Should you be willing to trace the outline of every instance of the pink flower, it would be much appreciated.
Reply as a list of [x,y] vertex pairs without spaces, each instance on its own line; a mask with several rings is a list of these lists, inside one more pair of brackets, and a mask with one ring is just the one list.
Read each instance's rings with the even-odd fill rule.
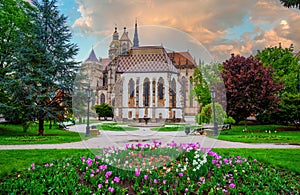
[[111,176],[112,175],[112,171],[108,171],[107,173],[106,171],[105,177],[107,178]]
[[114,182],[119,183],[120,182],[120,178],[116,177],[113,179]]
[[140,171],[136,170],[135,173],[135,174],[138,178],[140,175]]
[[231,188],[235,188],[235,184],[233,183],[232,183],[228,186]]
[[48,162],[46,165],[45,163],[45,167],[49,167],[49,166]]
[[102,184],[98,184],[98,187],[99,189],[102,188]]
[[69,165],[69,163],[66,163],[67,168]]
[[220,168],[220,164],[216,164],[216,167],[219,168]]
[[91,175],[90,173],[90,177],[94,177],[94,176],[93,172]]
[[147,180],[148,179],[148,175],[144,175],[144,179]]
[[185,192],[188,192],[188,188],[187,189],[186,187]]
[[110,187],[108,189],[112,194],[114,192],[114,188]]
[[163,184],[166,184],[166,180],[163,180]]
[[257,159],[254,159],[253,162],[256,163],[257,161]]
[[158,183],[157,179],[154,179],[154,183]]
[[180,178],[181,177],[183,176],[183,173],[180,173],[178,174]]

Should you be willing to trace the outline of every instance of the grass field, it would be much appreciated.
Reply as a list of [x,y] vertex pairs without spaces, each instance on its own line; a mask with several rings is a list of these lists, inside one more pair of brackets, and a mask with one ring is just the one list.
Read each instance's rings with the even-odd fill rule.
[[219,135],[217,139],[236,142],[257,143],[281,143],[296,144],[300,144],[300,131],[296,131],[296,129],[294,128],[290,128],[274,125],[255,125],[253,126],[248,126],[248,131],[244,131],[245,126],[232,126],[232,129],[228,130],[222,130]]
[[44,132],[44,136],[37,136],[38,132],[38,126],[37,124],[31,125],[27,131],[28,132],[23,132],[22,126],[20,125],[0,124],[0,143],[1,145],[10,144],[10,145],[15,144],[44,144],[65,143],[72,142],[81,141],[84,136],[80,136],[80,134],[78,133],[59,129],[57,125],[53,125],[52,129],[49,129],[49,126],[47,125],[44,126],[45,130]]

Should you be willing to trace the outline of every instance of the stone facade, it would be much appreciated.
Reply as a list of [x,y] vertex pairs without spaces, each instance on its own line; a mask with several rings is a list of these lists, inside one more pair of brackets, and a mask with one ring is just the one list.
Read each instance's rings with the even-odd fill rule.
[[137,23],[135,26],[134,43],[132,43],[125,28],[120,40],[116,27],[113,34],[113,38],[108,50],[109,57],[104,59],[97,59],[93,48],[88,58],[82,65],[83,69],[88,69],[94,67],[90,71],[91,87],[96,91],[93,104],[97,104],[108,103],[114,107],[114,119],[117,121],[142,121],[146,118],[153,122],[164,121],[176,122],[183,121],[185,116],[194,116],[198,111],[199,105],[192,94],[193,85],[191,81],[196,64],[189,52],[173,52],[169,53],[161,46],[139,46],[139,42],[137,32]]

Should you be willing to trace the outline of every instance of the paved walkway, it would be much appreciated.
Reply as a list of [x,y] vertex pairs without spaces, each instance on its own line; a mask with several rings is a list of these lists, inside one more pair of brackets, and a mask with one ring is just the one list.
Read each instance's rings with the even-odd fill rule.
[[[151,131],[150,128],[142,127],[135,131],[101,131],[101,135],[90,139],[77,142],[58,144],[43,144],[21,145],[0,145],[0,150],[13,149],[60,149],[83,148],[100,148],[112,146],[124,148],[127,143],[131,144],[142,143],[151,143],[155,140],[159,141],[165,144],[175,141],[177,143],[192,143],[198,142],[205,148],[295,148],[300,149],[300,145],[276,144],[249,144],[245,143],[224,141],[210,138],[205,136],[187,135],[182,131],[174,132],[163,132]],[[81,132],[85,132],[86,125],[78,125],[70,127],[70,131]]]

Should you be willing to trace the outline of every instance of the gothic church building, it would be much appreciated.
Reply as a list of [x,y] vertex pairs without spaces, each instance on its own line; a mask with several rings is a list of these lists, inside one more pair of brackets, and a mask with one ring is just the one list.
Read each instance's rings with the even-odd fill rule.
[[82,63],[82,67],[87,67],[91,72],[91,88],[96,91],[93,104],[100,104],[107,103],[113,106],[114,110],[114,120],[119,121],[140,121],[146,118],[153,122],[158,122],[171,121],[175,122],[184,121],[186,116],[194,116],[199,110],[199,106],[192,94],[193,85],[191,81],[196,64],[189,52],[167,52],[163,46],[140,46],[139,43],[137,22],[135,25],[133,43],[130,39],[125,27],[120,38],[116,27],[108,50],[108,58],[97,58],[93,49],[87,59]]

